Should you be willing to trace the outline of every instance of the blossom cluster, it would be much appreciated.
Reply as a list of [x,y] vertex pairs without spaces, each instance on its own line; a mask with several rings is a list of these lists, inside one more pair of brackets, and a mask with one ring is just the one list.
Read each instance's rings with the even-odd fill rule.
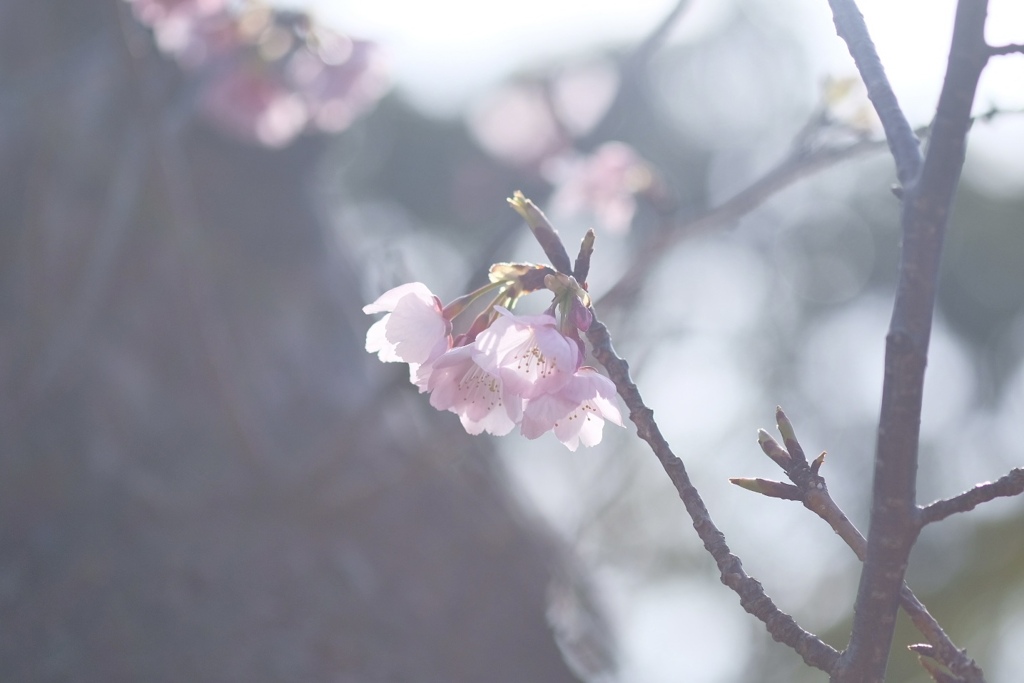
[[304,132],[338,133],[371,108],[387,90],[389,80],[383,54],[375,44],[333,31],[303,12],[273,8],[263,3],[246,3],[243,7],[225,0],[127,0],[138,22],[152,29],[157,47],[187,71],[197,75],[196,112],[216,129],[245,143],[282,148]]
[[564,155],[548,160],[543,169],[545,175],[556,187],[551,202],[556,212],[570,215],[589,214],[597,224],[612,233],[622,234],[629,231],[636,211],[637,195],[651,190],[655,183],[652,167],[632,147],[624,143],[612,141],[602,145],[588,156]]
[[[581,443],[588,446],[601,442],[605,420],[621,426],[621,415],[614,398],[615,386],[592,367],[583,365],[585,348],[578,332],[587,330],[593,318],[585,303],[586,293],[571,276],[550,272],[544,278],[545,286],[555,292],[555,303],[542,315],[516,315],[508,309],[523,292],[516,274],[535,273],[539,267],[528,264],[499,264],[492,269],[492,283],[445,306],[424,284],[417,282],[402,285],[387,292],[363,309],[366,314],[387,313],[367,332],[366,349],[385,362],[404,362],[409,365],[411,382],[429,395],[432,407],[457,413],[467,433],[509,434],[517,425],[524,436],[533,440],[549,430],[572,451]],[[464,333],[453,335],[452,319],[483,294],[497,291],[497,296]]]

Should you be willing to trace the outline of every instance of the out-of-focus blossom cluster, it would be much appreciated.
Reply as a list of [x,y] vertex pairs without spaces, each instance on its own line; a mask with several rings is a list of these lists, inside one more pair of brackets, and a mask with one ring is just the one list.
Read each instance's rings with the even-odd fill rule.
[[552,160],[545,168],[545,174],[555,187],[551,202],[553,211],[569,214],[586,214],[592,216],[596,223],[613,233],[623,233],[629,230],[636,208],[636,196],[652,187],[653,175],[649,164],[628,144],[613,141],[604,144],[589,155],[565,155]]
[[614,98],[618,85],[618,75],[615,66],[605,60],[570,67],[550,78],[526,78],[499,86],[472,107],[468,121],[470,131],[482,148],[502,161],[524,168],[539,169],[551,159],[571,151],[576,137],[588,134],[604,115]]
[[526,80],[501,86],[476,106],[469,117],[470,129],[478,143],[489,153],[507,163],[533,171],[552,184],[554,191],[551,202],[552,211],[565,217],[582,216],[594,221],[597,227],[620,234],[629,230],[636,208],[636,197],[656,185],[653,167],[630,145],[615,141],[606,143],[587,155],[575,150],[575,139],[591,132],[600,121],[613,101],[618,87],[618,75],[612,65],[602,62],[569,69],[547,81]]
[[861,134],[876,136],[882,134],[882,126],[875,110],[867,96],[867,90],[862,79],[856,76],[838,77],[827,77],[822,84],[822,98],[829,121]]
[[158,47],[199,79],[198,113],[220,130],[243,141],[275,147],[285,146],[304,131],[338,132],[348,127],[357,117],[372,107],[388,88],[389,80],[382,53],[375,44],[345,36],[316,23],[307,13],[271,9],[260,2],[246,2],[239,8],[225,0],[127,0],[139,21],[152,29]]
[[882,125],[867,95],[866,87],[861,79],[855,76],[837,78],[829,76],[822,80],[820,87],[820,102],[817,112],[798,137],[798,145],[807,150],[843,148],[868,139],[881,139],[883,135]]
[[[613,384],[593,368],[582,364],[585,348],[579,332],[590,327],[589,297],[573,278],[536,264],[497,264],[491,268],[491,283],[444,306],[422,282],[409,283],[392,289],[362,309],[368,314],[387,313],[367,332],[366,349],[386,362],[408,362],[411,381],[423,392],[429,392],[432,407],[457,413],[467,433],[505,435],[519,425],[522,434],[531,440],[550,430],[572,451],[581,443],[588,446],[601,442],[605,420],[622,426]],[[508,310],[522,294],[537,289],[538,281],[555,294],[551,307],[543,315],[519,316]],[[493,293],[491,303],[472,322],[466,332],[453,334],[452,320],[476,300]]]

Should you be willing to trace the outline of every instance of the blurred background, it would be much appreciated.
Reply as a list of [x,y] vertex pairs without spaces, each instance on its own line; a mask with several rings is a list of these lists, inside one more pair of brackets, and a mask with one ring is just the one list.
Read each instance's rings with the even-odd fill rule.
[[[823,471],[836,501],[865,530],[886,329],[895,279],[898,215],[891,158],[824,1],[522,2],[507,8],[450,0],[431,3],[231,2],[224,0],[5,0],[0,5],[0,619],[0,678],[6,681],[617,681],[823,681],[741,609],[698,542],[675,492],[632,428],[607,427],[601,445],[571,453],[554,439],[468,437],[452,414],[437,414],[408,382],[407,371],[365,354],[363,305],[394,285],[421,280],[446,301],[479,286],[492,262],[544,258],[504,199],[519,188],[546,210],[571,251],[589,226],[598,231],[590,291],[638,385],[737,555],[783,610],[839,648],[846,644],[858,564],[830,529],[799,506],[729,486],[728,476],[780,477],[755,444],[758,427],[773,431],[775,405],[784,406],[809,454],[829,451]],[[1018,437],[1024,405],[1024,58],[993,60],[982,79],[964,176],[948,241],[923,414],[919,500],[947,497],[1023,464]],[[925,530],[912,557],[909,582],[958,645],[980,662],[992,682],[1016,682],[1024,665],[1024,506],[1001,499]],[[927,126],[940,87],[955,6],[952,0],[889,2],[860,3],[897,94],[914,126]],[[992,0],[987,35],[992,44],[1024,42],[1024,8],[1011,0]],[[922,640],[902,621],[889,670],[892,681],[928,681],[905,645]]]

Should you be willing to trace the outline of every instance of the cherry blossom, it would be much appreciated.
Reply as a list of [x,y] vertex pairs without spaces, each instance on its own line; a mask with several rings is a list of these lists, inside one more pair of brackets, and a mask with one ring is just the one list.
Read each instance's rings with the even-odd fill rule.
[[[498,275],[488,284],[455,300],[446,306],[422,283],[416,282],[395,287],[362,309],[368,314],[385,313],[367,332],[366,349],[385,362],[408,362],[411,382],[430,395],[431,406],[457,414],[467,433],[505,435],[519,425],[524,436],[532,439],[549,430],[570,449],[601,442],[605,421],[623,425],[615,400],[615,386],[591,367],[581,366],[585,348],[578,332],[589,327],[593,319],[586,290],[571,275],[550,272],[544,276],[543,289],[555,295],[547,314],[518,316],[497,302],[512,304],[525,292],[542,290],[539,284],[525,284],[531,276],[536,281],[536,267],[529,264],[500,264]],[[490,293],[494,299],[464,330],[453,338],[452,319],[470,309],[473,302]]]
[[336,133],[348,127],[380,99],[389,87],[388,66],[383,51],[374,43],[350,37],[321,25],[305,12],[273,8],[257,2],[239,5],[228,0],[128,0],[138,21],[152,29],[157,47],[196,79],[196,113],[222,133],[246,143],[279,148],[291,143],[299,134],[310,132]]
[[227,0],[125,0],[130,4],[137,18],[144,24],[153,25],[178,15],[188,18],[207,16],[223,9],[227,4]]
[[607,142],[586,157],[564,157],[551,160],[546,169],[549,179],[557,185],[551,201],[554,211],[569,215],[588,214],[610,233],[624,233],[629,230],[636,208],[636,195],[648,189],[653,181],[652,173],[646,161],[630,146],[620,142]]
[[451,324],[444,316],[440,300],[423,283],[413,282],[396,287],[382,294],[377,300],[363,308],[363,312],[369,314],[387,312],[385,316],[370,327],[367,333],[365,349],[371,353],[377,353],[381,362],[407,362],[410,366],[410,380],[424,391],[428,377],[429,364],[451,347]]
[[528,401],[523,414],[521,431],[528,439],[534,439],[549,430],[553,430],[556,437],[574,452],[581,442],[586,446],[594,446],[602,440],[604,422],[609,421],[622,427],[622,419],[614,398],[616,390],[612,382],[590,366],[582,366],[558,392],[541,395]]
[[477,363],[478,350],[473,344],[450,350],[434,362],[427,386],[430,392],[430,403],[435,408],[456,413],[468,433],[478,434],[484,431],[497,435],[507,435],[521,420],[524,399],[510,392],[500,377],[487,371]]
[[303,100],[283,83],[268,77],[264,69],[239,67],[224,70],[213,75],[202,91],[198,106],[201,113],[217,128],[234,137],[272,147],[282,147],[294,139],[309,123],[309,112]]
[[556,320],[552,315],[518,316],[499,306],[495,306],[500,317],[477,337],[474,360],[491,374],[499,376],[512,393],[527,399],[557,391],[570,379],[580,363],[580,354],[577,344],[558,330]]

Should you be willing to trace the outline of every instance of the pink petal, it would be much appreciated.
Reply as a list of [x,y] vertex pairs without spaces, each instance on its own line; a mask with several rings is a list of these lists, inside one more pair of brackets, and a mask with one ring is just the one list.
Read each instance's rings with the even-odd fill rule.
[[535,439],[552,428],[558,420],[562,419],[574,409],[577,404],[561,396],[553,394],[539,396],[533,399],[528,400],[523,414],[521,432],[527,439]]
[[396,355],[407,363],[422,363],[432,359],[447,350],[447,323],[434,303],[432,297],[428,303],[413,294],[399,300],[386,322],[386,338],[394,344]]
[[528,400],[524,411],[521,430],[527,438],[534,438],[551,429],[557,438],[571,450],[576,450],[580,442],[589,447],[602,441],[604,423],[607,420],[621,426],[621,415],[614,399],[615,385],[608,379],[589,366],[583,366],[560,391],[554,394],[544,395]]
[[443,316],[440,302],[424,284],[418,282],[402,285],[386,292],[374,302],[364,307],[366,313],[387,313],[382,319],[371,326],[367,333],[366,350],[371,353],[376,352],[382,362],[406,362],[418,367],[410,367],[414,376],[419,366],[437,358],[450,347],[450,324]]
[[507,434],[515,427],[522,415],[522,399],[507,392],[502,385],[501,379],[487,372],[473,361],[473,347],[465,346],[451,350],[436,360],[432,365],[427,386],[431,392],[430,402],[433,407],[457,413],[466,431],[471,434],[478,434],[485,431],[498,435]]
[[393,347],[387,340],[385,331],[386,319],[383,319],[376,322],[368,329],[367,334],[365,348],[367,352],[374,353],[379,353],[380,360],[386,362],[393,362],[401,360],[394,353]]
[[548,315],[532,316],[516,316],[499,307],[495,307],[501,316],[477,337],[475,345],[478,352],[475,356],[477,363],[491,373],[499,376],[510,391],[525,398],[533,398],[542,394],[555,392],[571,378],[579,358],[578,348],[574,342],[563,335],[556,329],[554,317]]
[[427,286],[419,282],[413,282],[398,286],[384,293],[374,302],[363,307],[363,312],[369,314],[393,311],[399,300],[410,295],[415,296],[425,302],[431,301],[434,296]]

